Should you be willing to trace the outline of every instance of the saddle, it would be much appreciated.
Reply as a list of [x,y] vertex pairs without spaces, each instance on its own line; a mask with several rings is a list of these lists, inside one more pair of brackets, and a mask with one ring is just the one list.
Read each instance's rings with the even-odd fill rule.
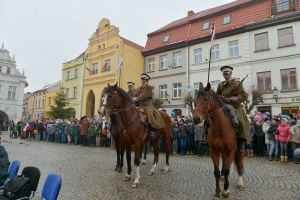
[[138,106],[137,108],[136,106],[136,109],[138,112],[140,116],[140,122],[146,125],[148,125],[148,120],[145,110],[142,106]]

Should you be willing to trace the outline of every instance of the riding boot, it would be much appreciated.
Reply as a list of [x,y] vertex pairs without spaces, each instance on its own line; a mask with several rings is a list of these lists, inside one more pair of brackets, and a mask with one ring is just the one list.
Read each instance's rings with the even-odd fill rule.
[[244,154],[245,150],[245,139],[241,138],[237,138],[237,152],[242,153]]

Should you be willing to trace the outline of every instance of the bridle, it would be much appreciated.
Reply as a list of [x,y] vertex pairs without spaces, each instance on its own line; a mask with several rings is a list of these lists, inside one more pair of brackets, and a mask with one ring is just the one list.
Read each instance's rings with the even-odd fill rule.
[[204,113],[204,119],[208,119],[214,116],[218,113],[222,111],[224,109],[224,105],[221,107],[213,111],[209,112],[209,111],[211,107],[211,104],[212,96],[209,92],[208,103],[208,105],[206,109],[204,109],[198,106],[196,106],[196,110],[197,109]]
[[[134,106],[134,104],[130,104],[124,108],[119,109],[117,108],[113,109],[115,108],[111,108],[105,104],[102,104],[101,102],[100,106],[103,106],[108,109],[108,113],[106,114],[111,115],[113,115],[123,112],[127,110],[133,106]],[[137,112],[135,112],[135,113],[131,119],[128,124],[132,124],[131,123],[136,115],[137,115]]]

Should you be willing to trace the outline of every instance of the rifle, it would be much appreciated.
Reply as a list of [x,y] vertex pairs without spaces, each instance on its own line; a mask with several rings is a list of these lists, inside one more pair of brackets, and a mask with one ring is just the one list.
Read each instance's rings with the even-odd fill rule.
[[243,82],[248,76],[248,73],[241,81],[242,84]]

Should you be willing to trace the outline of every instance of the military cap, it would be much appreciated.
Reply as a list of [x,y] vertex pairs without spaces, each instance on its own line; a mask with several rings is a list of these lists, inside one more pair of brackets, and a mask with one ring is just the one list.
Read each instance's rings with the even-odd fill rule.
[[150,76],[148,74],[144,73],[142,73],[140,79],[146,80],[150,80]]

